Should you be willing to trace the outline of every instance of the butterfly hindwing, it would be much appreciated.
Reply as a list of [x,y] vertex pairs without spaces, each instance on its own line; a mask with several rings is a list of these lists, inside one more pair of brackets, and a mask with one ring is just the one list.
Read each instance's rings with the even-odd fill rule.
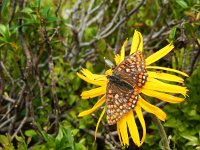
[[130,89],[124,88],[118,85],[111,81],[111,82],[108,83],[106,93],[107,91],[106,98],[106,102],[107,116],[107,120],[109,125],[116,124],[120,119],[122,117],[129,111],[133,109],[136,105],[138,98],[138,91],[136,88]]

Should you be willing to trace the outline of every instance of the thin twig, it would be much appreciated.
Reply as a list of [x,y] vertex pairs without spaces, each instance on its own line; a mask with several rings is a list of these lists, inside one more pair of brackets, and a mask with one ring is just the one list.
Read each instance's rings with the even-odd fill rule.
[[56,121],[55,125],[56,131],[58,131],[59,121],[60,110],[59,108],[57,95],[56,90],[56,84],[54,72],[55,72],[54,70],[54,66],[52,56],[52,48],[50,43],[48,34],[46,28],[46,23],[44,19],[42,18],[40,18],[41,23],[42,27],[42,32],[44,40],[45,45],[48,53],[48,61],[49,69],[51,80],[51,90],[53,98],[53,102],[54,112],[56,116],[56,120],[54,121]]
[[107,37],[115,31],[121,24],[125,22],[125,20],[126,20],[133,14],[138,11],[140,7],[144,4],[145,0],[141,0],[139,4],[128,13],[127,16],[123,17],[110,31],[102,35],[103,34],[99,35],[102,37],[100,38],[106,38]]
[[[103,35],[107,33],[111,28],[116,21],[116,20],[118,16],[122,10],[122,0],[120,0],[118,6],[117,10],[113,18],[109,24],[108,24],[104,30],[104,31],[101,32],[101,35]],[[123,2],[124,4],[124,1]]]
[[[111,24],[106,27],[108,28],[106,28],[102,31],[98,31],[98,33],[91,41],[87,42],[82,42],[80,43],[80,47],[83,47],[88,46],[93,44],[97,41],[102,38],[105,38],[112,34],[118,27],[122,24],[133,14],[138,11],[140,7],[144,4],[145,0],[141,0],[138,5],[134,8],[125,16],[121,18],[119,22],[115,24],[116,25],[112,27],[113,24],[116,20],[117,14],[114,18],[112,23],[111,21]],[[117,13],[118,11],[120,12],[121,5],[119,5]],[[109,29],[111,30],[108,30]],[[106,31],[108,32],[105,32]]]
[[18,127],[15,131],[13,135],[12,134],[11,139],[14,139],[15,137],[21,129],[26,122],[29,114],[29,93],[25,92],[25,116]]
[[23,48],[26,58],[27,59],[26,66],[25,70],[26,70],[24,74],[23,75],[24,77],[22,78],[27,78],[29,75],[32,64],[32,60],[30,59],[32,59],[30,49],[29,51],[29,47],[27,41],[26,41],[22,30],[23,24],[23,14],[21,10],[23,10],[24,6],[24,0],[20,0],[18,1],[19,3],[19,9],[20,7],[19,16],[19,26],[18,30],[19,34],[19,38]]
[[6,100],[7,101],[12,102],[10,103],[15,103],[15,100],[9,97],[2,95],[2,98]]
[[151,29],[151,31],[149,35],[148,34],[148,38],[147,41],[151,41],[152,36],[154,32],[156,26],[159,20],[164,9],[165,7],[166,9],[166,6],[169,2],[169,0],[166,0],[164,3],[164,5],[163,3],[157,15],[153,25]]
[[189,74],[191,75],[195,68],[195,63],[199,61],[198,60],[200,57],[200,45],[198,41],[197,40],[196,38],[195,43],[196,43],[198,47],[197,54],[195,54],[195,56],[193,60],[192,61],[190,67],[191,65],[190,69],[191,67]]
[[10,3],[11,7],[11,12],[10,10],[11,14],[8,22],[9,26],[10,26],[13,20],[15,14],[16,8],[17,5],[16,0],[12,0]]

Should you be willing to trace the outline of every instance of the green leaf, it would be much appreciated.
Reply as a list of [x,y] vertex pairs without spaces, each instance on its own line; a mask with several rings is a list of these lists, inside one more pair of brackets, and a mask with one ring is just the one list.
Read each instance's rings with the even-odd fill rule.
[[40,7],[41,0],[35,0],[36,5],[35,3],[36,8],[37,7]]
[[106,43],[104,39],[100,39],[97,43],[97,50],[101,52],[104,52],[106,49]]
[[176,128],[176,126],[175,126],[177,122],[175,118],[171,118],[167,120],[164,124],[165,127],[169,127]]
[[58,149],[62,149],[60,148],[64,149],[69,148],[72,150],[75,150],[74,145],[74,139],[72,135],[72,131],[70,127],[65,127],[61,125],[60,124],[59,131],[59,132],[56,138],[56,148]]
[[54,137],[52,135],[45,133],[47,132],[42,131],[42,133],[41,131],[42,135],[46,142],[51,143],[56,143],[53,141],[55,141]]
[[22,142],[24,141],[23,137],[19,136],[16,136],[17,141]]
[[61,141],[63,138],[63,131],[60,126],[58,133],[57,137],[56,135],[56,140]]
[[27,150],[27,148],[26,144],[22,143],[18,143],[17,148],[17,150]]
[[34,131],[36,130],[31,130],[33,129],[29,130],[26,130],[25,133],[26,136],[31,137],[36,136],[38,134]]
[[48,18],[47,17],[50,11],[50,6],[45,6],[42,10],[41,14],[44,18]]
[[54,22],[58,20],[58,18],[56,17],[54,17],[50,16],[52,17],[48,17],[47,16],[46,21],[50,22]]
[[188,135],[182,135],[182,137],[190,141],[194,142],[198,141],[198,138],[194,136]]
[[74,136],[81,130],[78,129],[73,129],[72,132]]
[[79,142],[79,143],[84,144],[86,143],[86,138],[82,138]]
[[73,87],[74,91],[78,90],[80,88],[80,84],[81,82],[80,78],[76,77],[78,78],[73,79]]
[[3,0],[2,3],[2,9],[1,10],[2,14],[4,14],[8,4],[9,0]]
[[189,141],[189,143],[188,141],[186,145],[190,145],[195,146],[200,145],[200,139],[194,136],[188,135],[181,135],[181,136]]
[[2,41],[4,41],[8,42],[12,39],[9,39],[11,35],[10,31],[9,30],[9,26],[8,25],[6,26],[2,24],[0,24],[0,33],[3,37],[1,38],[3,38]]
[[1,145],[4,145],[2,146],[6,149],[4,150],[15,150],[15,149],[11,141],[11,138],[9,134],[6,134],[6,136],[4,135],[0,135],[0,141]]
[[28,137],[27,141],[27,145],[30,144],[30,143],[32,139],[31,137]]
[[170,42],[174,40],[176,32],[177,27],[173,27],[170,32],[169,35],[169,40]]
[[28,7],[24,7],[26,8],[22,9],[22,12],[28,14],[32,13],[34,11],[30,8]]
[[185,9],[188,8],[188,4],[183,0],[176,0],[176,3],[180,5],[181,7]]
[[87,148],[83,145],[80,143],[75,143],[75,149],[78,150],[87,150]]
[[6,31],[7,30],[5,25],[1,24],[0,25],[0,34],[5,37],[5,33]]
[[0,47],[7,43],[8,42],[7,39],[3,38],[5,37],[0,37],[0,41],[5,42],[1,44]]
[[75,95],[70,95],[69,98],[69,105],[72,106],[79,98],[79,96]]

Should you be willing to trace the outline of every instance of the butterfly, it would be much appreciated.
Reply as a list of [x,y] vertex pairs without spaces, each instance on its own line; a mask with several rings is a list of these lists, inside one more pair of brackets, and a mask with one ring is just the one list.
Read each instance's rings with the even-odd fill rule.
[[132,54],[125,58],[125,60],[123,61],[113,69],[113,73],[112,75],[108,75],[107,77],[109,81],[107,85],[106,92],[106,116],[108,124],[111,125],[115,124],[129,111],[134,109],[138,100],[138,96],[139,90],[145,83],[147,79],[148,75],[147,76],[146,70],[145,61],[143,56],[140,51],[136,51],[136,52]]

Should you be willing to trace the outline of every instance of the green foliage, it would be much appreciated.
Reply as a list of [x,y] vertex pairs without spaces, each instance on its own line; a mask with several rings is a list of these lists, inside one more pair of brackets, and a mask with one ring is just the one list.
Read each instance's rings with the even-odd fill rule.
[[[59,128],[58,133],[55,137],[50,134],[45,133],[47,132],[42,131],[41,133],[43,138],[44,138],[45,142],[42,143],[44,144],[39,144],[31,148],[34,150],[41,150],[39,149],[46,150],[50,150],[48,149],[54,150],[58,150],[56,149],[63,150],[78,150],[76,149],[82,150],[86,150],[87,148],[83,145],[85,144],[85,140],[84,138],[77,142],[74,141],[74,135],[78,134],[78,131],[80,131],[76,129],[72,130],[71,127],[67,126],[60,125]],[[30,144],[32,138],[37,135],[33,130],[29,130],[31,131],[26,131],[26,135],[28,138],[29,139],[25,140],[24,136],[18,136],[16,137],[17,143],[17,150],[24,150],[28,149],[28,145]],[[5,150],[13,150],[15,149],[11,141],[11,139],[9,135],[6,136],[2,135],[0,137],[0,142]]]
[[[13,150],[15,149],[12,142],[11,143],[11,139],[10,135],[0,135],[0,142],[2,145],[4,149]],[[0,149],[2,149],[1,147]]]

